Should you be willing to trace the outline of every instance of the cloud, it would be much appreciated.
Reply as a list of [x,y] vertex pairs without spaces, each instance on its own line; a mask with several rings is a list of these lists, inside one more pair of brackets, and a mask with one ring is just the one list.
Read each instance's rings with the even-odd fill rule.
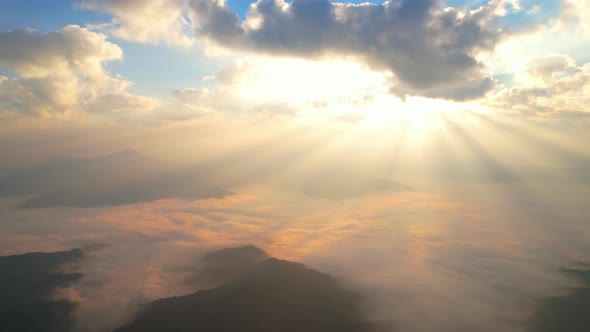
[[[493,197],[485,197],[485,206],[464,202],[450,201],[444,196],[417,192],[375,196],[347,201],[317,200],[283,194],[276,191],[247,191],[220,199],[190,201],[169,200],[100,209],[16,209],[4,208],[0,216],[1,252],[20,252],[78,247],[93,243],[108,243],[108,247],[83,264],[79,271],[85,276],[71,288],[72,300],[80,303],[76,312],[80,331],[102,331],[126,324],[135,312],[156,299],[192,294],[198,287],[185,281],[206,266],[196,259],[209,250],[253,243],[278,258],[302,262],[318,271],[326,271],[367,297],[369,309],[377,320],[393,321],[400,331],[514,331],[514,322],[528,317],[530,307],[522,302],[532,296],[548,296],[558,293],[562,283],[555,285],[552,267],[570,255],[584,255],[589,231],[586,226],[587,205],[583,198],[587,192],[554,191],[558,196],[578,196],[583,210],[576,206],[556,211],[566,213],[573,211],[579,216],[566,219],[547,212],[552,207],[542,203],[535,205],[504,205],[503,201],[527,197],[511,187]],[[474,189],[465,191],[463,195],[472,198],[480,193]],[[422,319],[427,311],[429,320]]]
[[81,73],[91,75],[100,75],[105,73],[101,64],[105,61],[122,59],[123,51],[116,45],[106,41],[106,36],[88,30],[75,25],[70,25],[60,30],[42,35],[38,34],[35,30],[20,30],[0,32],[0,40],[4,46],[0,51],[0,62],[7,64],[9,69],[13,70],[25,78],[41,78],[55,75],[55,71],[62,73]]
[[535,117],[563,117],[570,118],[576,114],[580,119],[590,114],[590,67],[590,63],[579,66],[567,55],[547,55],[530,59],[514,77],[514,87],[503,87],[490,96],[486,103],[490,106],[502,111],[516,112]]
[[279,117],[284,115],[288,116],[296,114],[296,108],[289,100],[266,98],[262,96],[253,96],[242,91],[247,88],[248,84],[244,85],[242,68],[231,66],[222,71],[221,75],[231,75],[231,77],[219,76],[214,89],[202,88],[188,88],[172,91],[173,100],[155,110],[157,116],[165,120],[180,121],[190,120],[207,116],[213,116],[222,114],[233,115],[242,114],[253,118],[260,117],[266,119]]
[[116,113],[151,109],[159,104],[158,100],[148,97],[133,95],[127,91],[132,83],[123,79],[119,75],[111,76],[104,67],[105,62],[122,59],[123,53],[118,46],[107,41],[106,36],[75,25],[69,25],[60,30],[41,35],[33,30],[24,30],[0,32],[0,43],[4,46],[0,51],[0,66],[17,75],[12,78],[0,77],[0,110],[15,112],[22,114],[73,117],[79,112]]
[[193,119],[202,116],[217,113],[223,113],[230,114],[254,108],[256,105],[249,103],[240,96],[234,88],[236,86],[228,87],[222,86],[212,90],[205,88],[187,88],[173,91],[172,94],[174,98],[173,102],[163,106],[158,111],[159,116],[165,119],[179,121]]
[[562,5],[561,12],[557,22],[557,26],[566,30],[574,31],[582,35],[587,38],[590,37],[590,3],[586,0],[565,0]]
[[575,61],[570,57],[566,55],[547,55],[547,56],[530,59],[525,65],[522,71],[516,75],[515,81],[518,82],[541,85],[550,85],[552,80],[557,76],[570,68],[575,67]]
[[[173,112],[168,112],[167,115],[170,116],[177,114],[184,109],[188,110],[186,115],[190,114],[194,117],[208,113],[217,112],[230,112],[238,110],[242,108],[248,107],[251,105],[245,105],[242,100],[236,100],[240,98],[231,91],[227,89],[220,89],[210,90],[206,88],[194,89],[196,88],[187,88],[180,90],[174,90],[172,94],[176,103],[165,106],[170,109],[174,107],[180,106],[180,108]],[[184,119],[181,115],[179,119]]]
[[184,8],[184,2],[180,0],[157,0],[153,1],[131,0],[81,0],[78,6],[83,9],[104,11],[112,14],[113,18],[110,23],[89,26],[90,28],[104,31],[113,36],[123,39],[137,42],[157,44],[164,43],[170,45],[186,47],[192,45],[195,41],[191,32],[192,26]]
[[492,5],[492,8],[494,8],[494,14],[498,15],[499,16],[503,16],[507,15],[510,11],[518,12],[522,10],[520,0],[492,0],[488,2]]
[[240,18],[221,2],[210,0],[194,0],[189,3],[194,14],[198,35],[225,47],[279,55],[286,55],[307,58],[320,58],[324,56],[355,57],[362,60],[375,70],[388,71],[396,75],[392,92],[402,97],[412,95],[459,100],[467,100],[481,97],[494,86],[494,81],[483,73],[483,66],[475,59],[478,53],[493,50],[503,33],[494,23],[497,9],[506,7],[505,1],[492,1],[487,5],[471,11],[454,8],[444,8],[440,2],[435,0],[405,1],[386,2],[382,4],[367,3],[358,5],[320,1],[296,0],[289,4],[281,0],[259,1],[251,5],[247,18],[240,26]]
[[507,38],[497,47],[496,52],[484,61],[495,75],[503,76],[503,84],[498,84],[494,92],[489,94],[483,104],[498,111],[511,112],[530,117],[586,120],[590,110],[587,105],[590,97],[588,82],[589,67],[588,58],[590,54],[586,46],[590,37],[589,20],[587,16],[590,11],[589,2],[585,0],[566,0],[561,3],[559,12],[554,17],[543,23]]
[[[72,301],[80,302],[78,317],[81,331],[101,331],[125,324],[135,310],[154,299],[185,295],[197,290],[186,285],[186,269],[179,273],[178,266],[187,267],[202,250],[254,243],[279,258],[300,262],[343,279],[378,304],[369,308],[379,318],[394,321],[401,331],[515,331],[515,321],[526,318],[531,308],[523,303],[532,296],[547,296],[560,293],[561,282],[554,288],[552,264],[567,255],[585,255],[588,241],[588,186],[538,186],[533,183],[485,183],[475,176],[469,181],[452,181],[447,188],[420,173],[412,182],[409,168],[422,173],[424,167],[441,168],[446,158],[453,160],[456,174],[477,172],[478,158],[485,173],[501,175],[515,163],[560,165],[550,141],[587,156],[583,138],[589,133],[585,128],[578,133],[570,125],[558,130],[532,130],[530,124],[514,123],[514,117],[506,117],[506,122],[515,127],[512,131],[486,130],[461,112],[463,133],[445,125],[431,132],[409,130],[403,135],[392,127],[377,133],[373,127],[362,132],[339,125],[246,127],[240,122],[224,126],[173,126],[167,129],[151,128],[141,134],[123,127],[119,131],[82,129],[74,134],[44,135],[43,131],[1,140],[7,151],[17,149],[29,158],[60,154],[59,150],[86,156],[112,149],[123,141],[146,150],[185,160],[225,159],[216,170],[221,174],[259,185],[266,176],[269,183],[286,182],[302,184],[301,179],[331,179],[345,191],[354,190],[354,182],[341,167],[350,165],[364,172],[392,175],[413,186],[446,191],[461,203],[419,191],[385,194],[374,192],[366,197],[342,200],[315,199],[306,195],[291,195],[277,189],[246,188],[222,199],[195,200],[165,200],[99,209],[48,208],[36,209],[12,209],[21,201],[1,199],[10,206],[0,212],[0,250],[12,253],[78,247],[97,242],[111,244],[106,253],[80,270],[86,276],[72,287]],[[226,144],[232,134],[241,145]],[[111,178],[92,173],[104,183]],[[529,144],[523,145],[523,135],[530,135]],[[431,146],[432,141],[448,143]]]

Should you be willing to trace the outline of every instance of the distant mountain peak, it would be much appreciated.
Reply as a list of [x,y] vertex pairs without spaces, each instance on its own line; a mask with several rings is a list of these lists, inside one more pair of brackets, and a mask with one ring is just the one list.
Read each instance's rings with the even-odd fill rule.
[[237,261],[258,261],[270,257],[268,253],[261,249],[253,245],[247,245],[243,246],[223,249],[209,253],[203,257],[203,261],[214,262],[228,262],[234,263]]
[[58,206],[93,207],[132,204],[152,201],[164,198],[193,199],[202,198],[224,197],[228,192],[214,185],[207,179],[184,169],[175,169],[174,166],[160,160],[142,154],[132,149],[125,149],[114,153],[93,158],[68,159],[60,158],[18,170],[0,178],[0,197],[11,196],[36,195],[18,206],[22,208],[34,208]]
[[127,148],[123,150],[122,150],[106,155],[96,158],[98,159],[114,157],[137,157],[148,158],[142,154],[136,150],[135,150],[131,148]]

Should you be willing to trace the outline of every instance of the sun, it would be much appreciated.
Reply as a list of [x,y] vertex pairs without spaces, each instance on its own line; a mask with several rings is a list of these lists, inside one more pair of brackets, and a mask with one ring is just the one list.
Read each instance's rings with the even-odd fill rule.
[[347,99],[352,100],[360,96],[385,91],[388,87],[389,73],[373,72],[361,63],[349,60],[334,60],[326,59],[314,61],[289,58],[275,58],[258,56],[236,63],[234,72],[233,81],[242,97],[254,101],[303,103],[315,101],[333,101]]
[[408,96],[403,100],[391,93],[391,89],[393,78],[391,72],[380,72],[372,70],[365,65],[353,59],[337,59],[307,60],[288,58],[275,58],[257,56],[235,63],[230,73],[225,73],[232,78],[224,83],[223,89],[231,89],[241,99],[250,104],[277,105],[288,105],[299,114],[312,120],[316,118],[320,120],[330,119],[349,120],[363,127],[378,127],[401,123],[428,123],[440,113],[450,113],[465,110],[482,109],[478,103],[460,103],[439,99]]

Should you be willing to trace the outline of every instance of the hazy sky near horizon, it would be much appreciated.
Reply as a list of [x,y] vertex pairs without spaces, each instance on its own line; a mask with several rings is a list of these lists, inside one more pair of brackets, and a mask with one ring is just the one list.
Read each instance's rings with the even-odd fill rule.
[[300,262],[332,275],[369,299],[369,318],[391,322],[398,332],[524,331],[540,299],[562,295],[579,283],[564,275],[560,269],[590,261],[590,18],[590,0],[406,0],[333,2],[326,0],[97,0],[4,0],[0,5],[0,256],[59,251],[101,245],[76,267],[68,267],[84,275],[69,287],[55,290],[54,298],[76,301],[76,331],[105,332],[129,322],[145,303],[159,298],[188,294],[197,289],[185,281],[201,255],[209,250],[252,244],[279,258]]

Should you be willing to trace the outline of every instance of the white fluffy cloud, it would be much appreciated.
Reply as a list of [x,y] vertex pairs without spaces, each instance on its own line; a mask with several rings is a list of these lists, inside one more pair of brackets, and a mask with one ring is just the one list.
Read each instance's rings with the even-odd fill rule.
[[590,27],[587,23],[590,19],[590,0],[565,0],[557,17],[546,24],[521,35],[513,36],[500,45],[493,57],[484,61],[494,69],[495,74],[509,74],[514,78],[491,94],[485,104],[499,110],[518,113],[535,117],[559,117],[590,118],[590,63],[586,62],[590,54],[587,44],[590,39]]
[[574,28],[579,33],[583,34],[586,38],[590,37],[590,1],[586,0],[565,0],[563,4],[561,14],[558,23],[561,26],[566,29]]
[[535,116],[567,116],[586,117],[590,116],[590,63],[579,66],[567,55],[549,55],[531,59],[523,66],[522,70],[515,75],[514,81],[516,85],[514,87],[500,89],[488,102],[491,106],[501,110],[518,112]]
[[70,25],[60,30],[46,34],[39,34],[33,30],[0,32],[0,42],[3,46],[0,50],[0,65],[16,75],[12,78],[0,77],[0,110],[39,115],[61,115],[68,118],[77,111],[100,112],[119,112],[154,108],[159,102],[155,99],[131,94],[127,90],[131,83],[118,76],[112,76],[104,68],[104,62],[121,59],[124,53],[118,46],[107,41],[106,36],[75,25]]
[[82,9],[99,10],[113,14],[112,22],[92,27],[105,31],[114,36],[128,40],[146,43],[164,43],[170,45],[188,46],[193,44],[192,27],[190,20],[186,15],[186,11],[184,7],[184,1],[178,0],[154,0],[150,1],[140,0],[83,0],[78,4]]

